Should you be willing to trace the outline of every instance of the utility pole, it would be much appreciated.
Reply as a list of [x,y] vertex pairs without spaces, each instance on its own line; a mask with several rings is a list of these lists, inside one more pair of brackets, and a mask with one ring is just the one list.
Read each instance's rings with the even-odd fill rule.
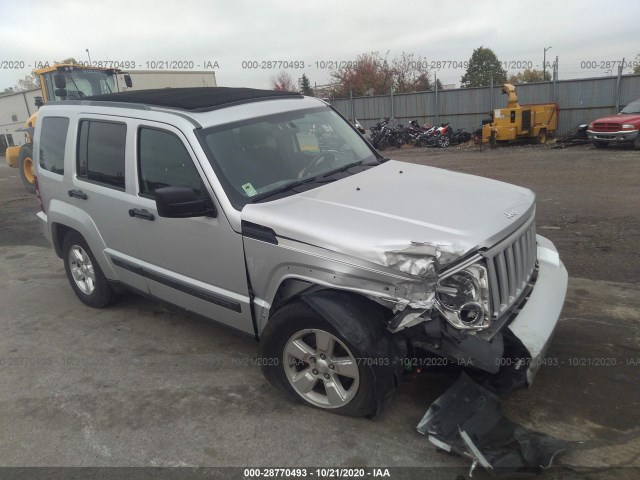
[[90,55],[88,47],[87,49],[85,49],[88,56],[89,61],[89,65],[91,68],[91,60]]
[[549,47],[545,48],[544,47],[543,58],[543,81],[546,81],[546,51],[552,48],[550,45]]

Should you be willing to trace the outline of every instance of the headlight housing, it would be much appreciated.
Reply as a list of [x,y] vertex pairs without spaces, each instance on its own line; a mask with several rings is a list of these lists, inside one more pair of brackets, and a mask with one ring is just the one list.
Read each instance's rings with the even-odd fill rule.
[[489,326],[491,317],[489,298],[489,282],[487,270],[480,260],[469,265],[458,268],[446,273],[438,280],[436,290],[437,308],[452,326],[459,329],[468,329],[479,330]]
[[636,127],[632,124],[622,124],[621,128],[624,130],[634,130],[635,128]]

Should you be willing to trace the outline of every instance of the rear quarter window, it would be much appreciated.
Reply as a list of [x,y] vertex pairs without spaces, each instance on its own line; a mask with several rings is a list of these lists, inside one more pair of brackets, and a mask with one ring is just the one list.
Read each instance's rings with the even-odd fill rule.
[[47,117],[42,120],[42,125],[40,133],[39,156],[39,166],[43,169],[61,175],[64,173],[64,158],[67,134],[69,123],[69,118],[63,117]]

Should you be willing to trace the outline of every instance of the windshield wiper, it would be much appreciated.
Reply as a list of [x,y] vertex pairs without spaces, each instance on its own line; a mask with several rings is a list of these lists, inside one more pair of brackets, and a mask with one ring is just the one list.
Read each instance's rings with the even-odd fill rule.
[[343,172],[353,167],[358,166],[362,164],[362,159],[361,161],[355,162],[338,168],[330,171],[322,175],[322,178],[326,178],[335,174],[336,173]]
[[292,182],[281,187],[257,196],[252,198],[252,203],[256,203],[256,202],[264,199],[279,193],[294,189],[296,187],[305,184],[310,183],[317,180],[317,177],[310,177],[304,180],[296,181]]

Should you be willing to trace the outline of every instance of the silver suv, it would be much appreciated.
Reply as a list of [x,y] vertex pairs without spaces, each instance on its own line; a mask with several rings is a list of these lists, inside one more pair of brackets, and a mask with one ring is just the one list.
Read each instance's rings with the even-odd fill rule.
[[382,158],[349,122],[323,101],[289,93],[233,88],[198,88],[126,92],[41,107],[34,146],[43,231],[64,263],[71,286],[81,301],[99,309],[112,303],[122,286],[235,328],[261,341],[260,363],[267,379],[295,399],[336,413],[367,416],[378,414],[391,398],[404,369],[416,365],[455,363],[509,384],[530,384],[553,334],[565,297],[568,275],[551,241],[535,234],[535,195],[527,189],[484,178]]

